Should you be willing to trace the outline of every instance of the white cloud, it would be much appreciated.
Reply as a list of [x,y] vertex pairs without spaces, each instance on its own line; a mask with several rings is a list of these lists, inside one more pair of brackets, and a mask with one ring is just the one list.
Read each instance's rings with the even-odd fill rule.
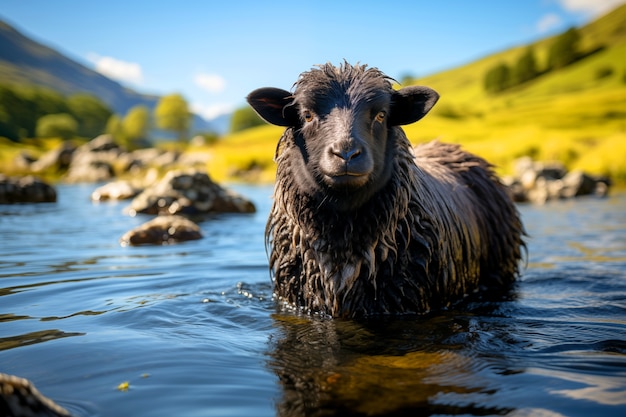
[[210,93],[218,93],[224,90],[226,83],[223,77],[216,74],[211,74],[201,73],[194,76],[194,83],[198,86],[202,88],[206,91]]
[[554,28],[558,27],[562,23],[562,19],[558,15],[554,14],[547,14],[540,19],[536,26],[539,33],[544,33],[549,31]]
[[[588,18],[595,18],[612,10],[621,4],[626,3],[626,0],[556,0],[565,13],[582,15]],[[557,14],[551,13],[543,16],[538,22],[536,26],[537,31],[541,34],[551,31],[552,29],[559,28],[564,22],[561,16]]]
[[625,2],[625,0],[559,0],[559,4],[567,11],[577,13],[581,13],[591,17],[595,17],[608,12]]
[[235,106],[229,103],[221,103],[210,105],[204,105],[196,103],[192,103],[190,106],[192,111],[197,114],[208,120],[214,119],[222,115],[229,114],[235,110]]
[[139,64],[120,60],[112,57],[98,55],[94,53],[90,53],[87,58],[94,64],[96,71],[97,71],[106,76],[119,81],[135,84],[141,84],[143,77],[141,66]]

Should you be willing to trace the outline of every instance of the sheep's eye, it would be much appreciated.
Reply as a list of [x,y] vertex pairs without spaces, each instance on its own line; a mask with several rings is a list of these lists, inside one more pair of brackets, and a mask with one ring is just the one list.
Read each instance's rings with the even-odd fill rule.
[[377,122],[382,123],[384,120],[386,116],[386,113],[383,111],[381,111],[376,114],[375,119]]
[[310,122],[312,121],[314,117],[313,112],[312,112],[308,110],[304,111],[303,115],[305,122]]

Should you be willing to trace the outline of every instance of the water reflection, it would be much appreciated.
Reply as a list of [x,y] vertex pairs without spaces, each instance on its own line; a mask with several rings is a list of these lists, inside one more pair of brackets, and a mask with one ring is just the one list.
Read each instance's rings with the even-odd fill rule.
[[279,314],[274,316],[275,325],[279,330],[273,340],[269,364],[278,376],[283,389],[283,395],[276,407],[279,416],[380,415],[423,415],[446,414],[496,415],[505,414],[513,409],[492,405],[487,399],[498,392],[498,387],[488,376],[488,364],[478,356],[471,346],[485,342],[471,316],[447,315],[424,319],[366,322],[362,323],[301,317]]
[[545,376],[552,378],[557,378],[574,384],[577,388],[563,389],[551,389],[549,393],[579,400],[584,400],[600,404],[613,406],[626,405],[626,392],[623,388],[624,382],[622,377],[612,377],[593,375],[587,375],[576,372],[571,372],[554,370],[536,369],[535,368],[527,370],[528,373]]
[[66,332],[56,329],[50,329],[48,330],[37,331],[20,335],[0,338],[0,351],[35,344],[41,343],[62,338],[85,335],[85,333],[73,332]]

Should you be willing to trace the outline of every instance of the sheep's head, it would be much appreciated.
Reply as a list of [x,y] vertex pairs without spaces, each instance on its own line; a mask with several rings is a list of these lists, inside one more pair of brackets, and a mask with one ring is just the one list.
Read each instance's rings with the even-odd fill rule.
[[364,66],[352,66],[347,63],[338,67],[327,64],[302,74],[297,82],[293,93],[277,88],[261,88],[250,93],[247,100],[259,115],[269,123],[293,129],[295,147],[294,154],[289,155],[291,165],[295,171],[291,173],[299,186],[309,194],[321,191],[325,201],[334,203],[338,209],[345,210],[360,206],[384,186],[391,176],[396,143],[395,129],[400,125],[412,123],[422,118],[438,100],[438,94],[430,88],[415,86],[394,90],[389,78],[377,69]]

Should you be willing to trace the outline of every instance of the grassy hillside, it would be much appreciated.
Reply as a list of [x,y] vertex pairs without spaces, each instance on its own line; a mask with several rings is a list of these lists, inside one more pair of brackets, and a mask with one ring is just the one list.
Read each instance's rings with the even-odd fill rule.
[[[458,143],[496,164],[502,174],[512,171],[512,161],[520,156],[529,155],[539,160],[561,160],[570,168],[580,168],[593,173],[608,175],[621,184],[626,184],[626,58],[626,4],[580,29],[580,46],[586,57],[560,70],[548,72],[525,84],[495,95],[486,93],[483,87],[484,73],[500,62],[513,65],[529,45],[520,46],[488,56],[463,66],[416,80],[415,84],[429,85],[440,93],[442,97],[431,114],[418,123],[404,127],[409,138],[414,144],[435,139]],[[275,127],[265,126],[228,136],[211,150],[215,162],[209,165],[213,176],[222,179],[250,168],[266,169],[262,179],[272,178],[274,148],[283,129]],[[555,38],[545,38],[531,45],[536,55],[540,69],[546,66],[548,49]]]

